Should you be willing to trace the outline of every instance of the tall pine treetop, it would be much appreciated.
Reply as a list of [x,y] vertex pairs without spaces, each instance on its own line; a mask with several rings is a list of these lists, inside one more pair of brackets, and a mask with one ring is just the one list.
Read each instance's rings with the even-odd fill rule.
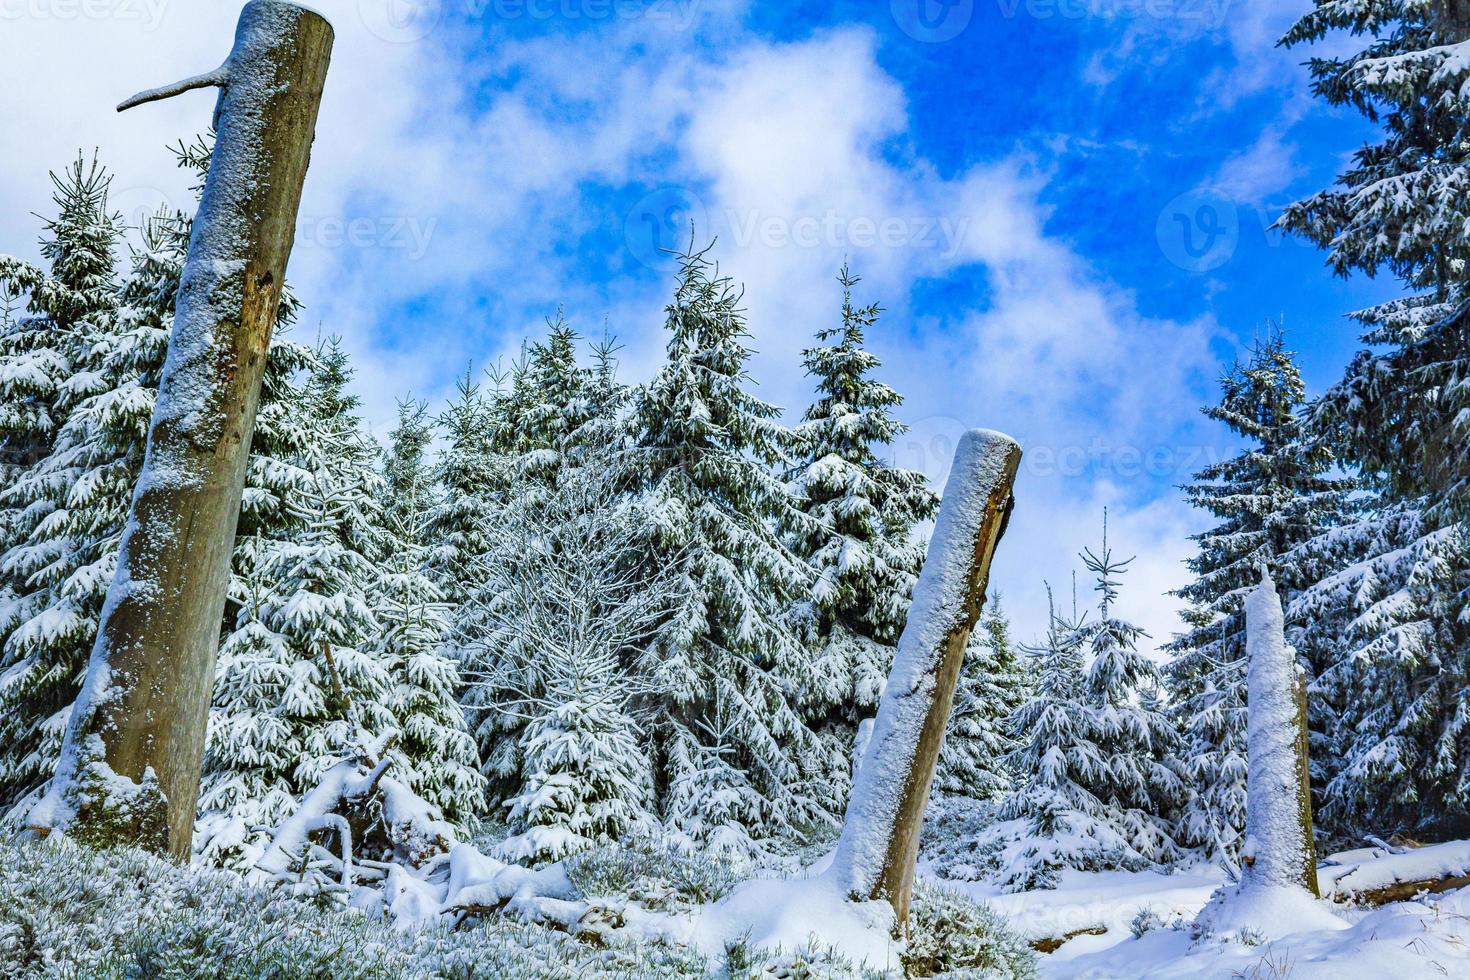
[[1470,466],[1462,449],[1470,435],[1470,394],[1463,383],[1465,351],[1470,344],[1470,313],[1466,293],[1470,241],[1463,232],[1470,220],[1470,91],[1465,86],[1470,68],[1463,46],[1470,37],[1470,10],[1465,4],[1412,0],[1321,0],[1282,40],[1288,46],[1318,41],[1336,30],[1366,39],[1362,47],[1347,56],[1314,58],[1310,63],[1316,93],[1333,105],[1349,105],[1380,126],[1380,141],[1362,146],[1335,185],[1287,208],[1278,223],[1325,248],[1337,273],[1390,271],[1413,295],[1353,314],[1364,326],[1363,342],[1382,349],[1362,351],[1314,411],[1314,428],[1400,498],[1429,497],[1431,516],[1443,521],[1470,509]]

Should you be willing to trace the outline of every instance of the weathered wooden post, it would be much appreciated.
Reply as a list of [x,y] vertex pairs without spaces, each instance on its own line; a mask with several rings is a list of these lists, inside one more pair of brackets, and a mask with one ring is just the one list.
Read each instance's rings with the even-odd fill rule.
[[1304,682],[1293,651],[1286,641],[1282,606],[1269,572],[1262,570],[1262,581],[1245,599],[1247,638],[1248,763],[1246,833],[1242,848],[1240,879],[1217,890],[1193,923],[1196,936],[1253,935],[1256,941],[1276,939],[1287,933],[1319,929],[1347,929],[1349,924],[1315,901],[1319,894],[1312,823]]
[[829,872],[844,893],[855,900],[885,899],[893,906],[900,928],[906,930],[920,831],[968,639],[984,605],[992,556],[1008,519],[1021,449],[1009,436],[978,429],[962,436],[944,493],[939,516],[867,748],[854,783],[840,840]]
[[46,798],[33,811],[28,822],[37,832],[64,831],[97,843],[129,842],[188,860],[230,564],[266,355],[277,312],[333,40],[333,29],[322,16],[289,2],[252,0],[242,10],[231,54],[217,71],[132,97],[118,111],[208,85],[221,88],[215,112],[216,141],[192,232],[146,455],[82,691],[73,709],[56,775]]
[[1242,852],[1242,881],[1271,885],[1300,885],[1318,897],[1310,786],[1306,697],[1304,679],[1284,635],[1284,618],[1281,602],[1269,573],[1263,570],[1261,583],[1246,599],[1248,669],[1247,700],[1249,708],[1246,840]]

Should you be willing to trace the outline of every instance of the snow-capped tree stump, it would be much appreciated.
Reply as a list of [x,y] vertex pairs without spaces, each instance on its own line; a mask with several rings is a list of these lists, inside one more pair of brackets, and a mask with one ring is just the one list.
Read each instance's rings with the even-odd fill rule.
[[1242,850],[1242,881],[1273,885],[1299,885],[1319,896],[1312,824],[1305,689],[1303,676],[1285,639],[1282,607],[1271,576],[1263,570],[1262,581],[1246,600],[1248,675],[1248,755],[1246,839]]
[[333,29],[322,16],[289,2],[253,0],[242,10],[231,54],[217,71],[132,97],[118,111],[200,87],[221,88],[214,116],[217,137],[182,276],[175,317],[143,465],[83,688],[73,709],[57,771],[48,794],[28,820],[36,832],[63,831],[97,844],[125,841],[188,859],[231,556],[268,345],[275,322],[333,40]]
[[1282,606],[1269,573],[1263,569],[1261,582],[1246,599],[1248,731],[1247,815],[1239,881],[1218,889],[1194,921],[1195,937],[1236,938],[1250,936],[1252,942],[1269,941],[1288,933],[1313,929],[1347,929],[1349,924],[1316,899],[1320,896],[1312,831],[1306,729],[1306,703],[1302,676],[1285,638]]
[[857,772],[843,828],[831,868],[826,872],[849,898],[860,901],[886,899],[893,907],[900,930],[906,928],[922,821],[948,721],[967,642],[984,605],[992,556],[1008,520],[1021,449],[1009,436],[978,429],[961,438],[908,617],[861,765]]

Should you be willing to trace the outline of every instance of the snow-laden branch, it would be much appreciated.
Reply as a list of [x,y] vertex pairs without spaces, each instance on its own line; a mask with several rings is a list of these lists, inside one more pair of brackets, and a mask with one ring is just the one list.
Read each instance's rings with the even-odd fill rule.
[[163,86],[139,92],[119,104],[116,111],[122,112],[140,105],[173,97],[188,91],[202,88],[213,87],[223,88],[228,84],[229,74],[229,63],[228,62],[214,70]]

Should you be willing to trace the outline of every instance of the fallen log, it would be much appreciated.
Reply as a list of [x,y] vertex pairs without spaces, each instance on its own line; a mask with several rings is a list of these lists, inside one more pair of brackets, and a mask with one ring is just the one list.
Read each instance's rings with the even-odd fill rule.
[[1349,901],[1369,905],[1379,905],[1408,900],[1421,893],[1439,893],[1470,885],[1470,841],[1452,841],[1407,850],[1396,854],[1388,853],[1344,864],[1327,864],[1318,868],[1318,879],[1324,896],[1337,901]]
[[1054,952],[1071,939],[1081,936],[1097,936],[1104,935],[1108,930],[1104,927],[1099,926],[1076,930],[1065,934],[1060,937],[1054,937],[1037,940],[1030,942],[1031,948],[1041,953],[1049,954]]

